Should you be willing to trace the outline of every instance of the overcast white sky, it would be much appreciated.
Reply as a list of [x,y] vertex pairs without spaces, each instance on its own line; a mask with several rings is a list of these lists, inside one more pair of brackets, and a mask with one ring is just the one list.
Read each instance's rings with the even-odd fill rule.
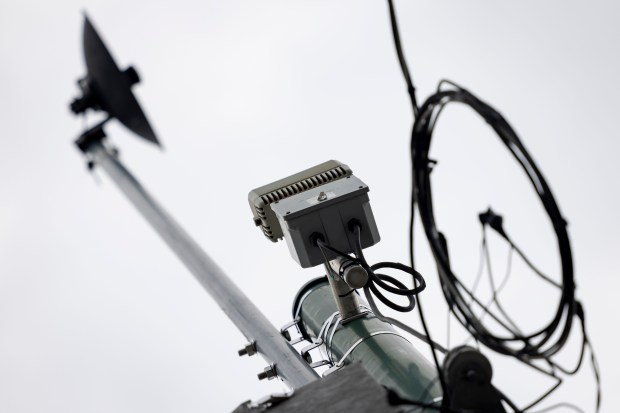
[[[284,243],[272,244],[254,227],[246,196],[251,189],[331,158],[346,162],[371,189],[371,201],[383,241],[368,251],[369,260],[405,261],[410,185],[409,138],[412,116],[394,52],[385,1],[74,1],[2,2],[0,10],[0,412],[228,412],[242,402],[280,389],[279,384],[258,382],[255,374],[265,366],[260,358],[237,358],[236,351],[245,341],[175,257],[103,175],[99,186],[72,145],[83,124],[69,114],[68,103],[77,94],[76,79],[84,74],[81,46],[81,10],[87,10],[120,65],[134,64],[144,81],[134,89],[165,146],[164,153],[142,142],[114,122],[107,131],[127,165],[278,327],[290,320],[293,295],[306,280],[322,273],[319,269],[303,270],[291,259]],[[432,92],[440,78],[452,78],[495,106],[513,124],[547,178],[570,225],[579,296],[585,304],[590,333],[602,367],[604,412],[620,404],[617,342],[618,242],[620,206],[617,127],[620,62],[618,51],[620,7],[613,1],[397,2],[403,42],[421,99]],[[557,279],[558,259],[550,227],[522,173],[483,122],[464,108],[449,108],[439,126],[433,156],[441,162],[434,173],[437,217],[450,242],[454,264],[465,280],[472,281],[477,265],[480,234],[476,214],[491,205],[504,215],[506,228],[534,261]],[[556,303],[556,294],[541,287],[516,261],[514,278],[503,294],[508,306],[531,331],[546,321]],[[551,382],[507,360],[493,356],[497,385],[523,407]],[[419,269],[427,277],[426,311],[437,340],[446,340],[446,309],[426,246],[420,241]],[[594,385],[588,364],[550,402],[571,401],[592,412],[594,404]],[[494,237],[495,272],[504,271],[505,246]],[[460,329],[454,329],[451,344],[456,345]],[[402,318],[418,326],[415,314]]]

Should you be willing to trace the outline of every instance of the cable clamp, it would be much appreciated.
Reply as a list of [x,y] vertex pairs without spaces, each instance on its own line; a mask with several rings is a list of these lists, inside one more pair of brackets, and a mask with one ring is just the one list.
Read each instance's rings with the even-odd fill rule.
[[[281,327],[280,332],[283,337],[292,345],[299,343],[305,340],[305,338],[303,335],[299,326],[300,318],[296,317],[295,319]],[[290,333],[290,329],[294,327],[300,335],[293,339]]]
[[327,370],[323,373],[323,377],[324,377],[338,370],[344,366],[346,358],[362,343],[366,340],[370,338],[375,336],[388,334],[391,335],[395,335],[402,338],[408,342],[411,343],[409,340],[402,335],[394,331],[382,330],[371,333],[367,336],[359,339],[345,352],[339,361],[335,363],[333,367]]

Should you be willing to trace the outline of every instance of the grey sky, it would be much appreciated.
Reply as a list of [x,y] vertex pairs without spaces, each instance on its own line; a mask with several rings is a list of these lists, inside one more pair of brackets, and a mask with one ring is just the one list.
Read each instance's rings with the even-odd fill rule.
[[[98,186],[72,144],[83,124],[69,114],[68,103],[78,92],[74,81],[84,73],[80,38],[82,9],[87,11],[120,65],[134,64],[144,81],[135,90],[165,147],[164,153],[142,142],[114,122],[107,131],[127,165],[277,326],[289,321],[293,295],[307,279],[321,274],[320,269],[303,270],[292,260],[284,243],[272,244],[253,225],[246,197],[251,189],[331,158],[347,163],[371,189],[370,198],[383,241],[367,251],[370,261],[405,261],[410,186],[409,139],[411,112],[394,52],[385,1],[174,1],[111,1],[5,2],[0,5],[0,396],[0,412],[168,412],[229,411],[242,402],[280,389],[279,384],[258,382],[255,375],[264,365],[260,358],[239,359],[235,352],[245,341],[184,268],[104,176]],[[620,8],[612,1],[451,2],[396,2],[405,51],[422,100],[444,76],[461,84],[498,109],[511,122],[547,178],[569,223],[579,296],[585,304],[590,333],[603,371],[604,412],[620,403],[616,332],[617,261],[620,206],[617,125],[620,62],[618,52]],[[432,155],[440,161],[434,177],[437,218],[449,237],[455,265],[465,280],[472,280],[477,265],[480,234],[476,214],[491,205],[504,215],[506,227],[540,266],[557,277],[558,258],[549,225],[523,175],[483,122],[463,108],[452,108],[441,122]],[[515,275],[504,296],[522,323],[534,329],[546,320],[557,297],[537,284],[515,263]],[[523,406],[551,382],[510,361],[494,357],[496,384]],[[419,268],[430,286],[421,298],[438,341],[445,341],[446,308],[423,236],[419,236]],[[593,410],[594,387],[589,365],[551,400],[575,402],[588,412]],[[494,238],[497,272],[504,270],[505,247]],[[415,314],[401,318],[418,326]],[[452,344],[464,335],[455,327]]]

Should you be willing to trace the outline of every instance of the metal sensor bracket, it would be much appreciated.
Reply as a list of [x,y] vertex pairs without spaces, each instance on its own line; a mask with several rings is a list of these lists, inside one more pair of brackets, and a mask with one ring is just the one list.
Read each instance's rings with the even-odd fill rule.
[[334,248],[344,253],[350,253],[355,252],[356,236],[352,229],[355,222],[362,227],[361,238],[362,249],[378,243],[380,238],[370,205],[367,186],[355,176],[351,175],[346,178],[327,183],[292,196],[272,205],[272,210],[278,219],[291,254],[296,261],[304,268],[313,267],[324,263],[326,258],[330,260],[337,258],[337,254],[328,250],[321,251],[316,242],[318,237]]
[[255,225],[260,227],[264,235],[274,243],[285,237],[278,219],[275,215],[272,209],[272,205],[277,204],[281,201],[295,195],[330,182],[332,182],[352,175],[351,169],[346,165],[334,160],[331,160],[318,165],[272,183],[255,189],[250,192],[248,196],[249,203],[253,213]]

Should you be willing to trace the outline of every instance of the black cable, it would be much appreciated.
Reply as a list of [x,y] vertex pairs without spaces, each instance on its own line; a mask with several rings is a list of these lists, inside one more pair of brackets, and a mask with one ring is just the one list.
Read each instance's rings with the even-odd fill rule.
[[[498,299],[498,295],[503,289],[506,284],[511,272],[512,265],[511,264],[512,253],[513,249],[509,249],[508,260],[507,273],[499,286],[495,286],[493,271],[491,265],[490,251],[487,243],[485,242],[484,252],[486,256],[487,270],[489,277],[489,281],[492,292],[492,296],[484,311],[488,313],[489,307],[491,304],[495,304],[500,313],[519,337],[523,337],[523,334],[517,325],[504,308]],[[482,321],[482,315],[478,318]]]
[[[480,258],[478,270],[471,289],[472,293],[475,293],[476,290],[482,277],[485,261],[486,263],[486,256],[485,252],[486,246],[486,236],[484,230],[480,247]],[[470,301],[470,306],[473,301],[474,300]]]
[[415,118],[418,116],[418,106],[416,98],[415,89],[404,55],[401,45],[399,31],[397,23],[395,11],[392,0],[388,0],[392,32],[396,50],[401,70],[407,86],[407,91],[410,97],[412,107]]
[[[531,361],[538,359],[545,359],[551,364],[550,358],[562,349],[568,338],[576,311],[575,288],[572,270],[572,258],[564,221],[546,182],[527,152],[510,126],[499,113],[464,89],[460,88],[450,91],[441,91],[430,97],[421,108],[420,115],[415,121],[412,144],[413,169],[416,201],[426,233],[439,268],[440,280],[445,297],[457,318],[478,340],[489,348],[502,354],[510,355],[535,368]],[[434,219],[430,179],[430,168],[428,164],[428,154],[434,125],[437,119],[432,114],[452,102],[459,102],[468,105],[486,120],[517,159],[532,182],[552,222],[557,237],[562,265],[561,295],[555,315],[548,324],[535,333],[525,336],[516,329],[501,323],[509,332],[508,336],[496,336],[471,310],[471,303],[467,303],[466,296],[472,296],[453,273],[449,262],[447,246],[442,240]],[[510,245],[539,276],[554,285],[558,285],[536,269],[521,250],[505,235]],[[549,395],[557,386],[551,389],[525,409],[529,409]],[[503,309],[498,306],[506,318],[513,324]]]
[[[566,368],[549,358],[544,359],[554,371],[557,370],[567,375],[573,375],[578,372],[582,364],[585,354],[586,348],[590,349],[591,357],[591,361],[596,383],[596,411],[600,410],[601,389],[600,376],[594,351],[590,343],[585,324],[585,316],[582,304],[575,299],[575,316],[579,319],[581,327],[581,344],[578,359],[575,366],[571,369]],[[483,235],[485,226],[489,225],[510,245],[511,249],[516,251],[530,269],[542,279],[559,289],[563,286],[552,280],[535,266],[508,235],[502,226],[502,217],[496,214],[490,209],[480,216],[483,223]],[[558,387],[561,382],[559,378],[555,376],[555,371],[552,376],[557,378],[560,382],[548,392],[536,401],[530,404],[526,409],[530,408],[541,401]],[[483,214],[487,219],[482,219]]]
[[591,359],[591,363],[596,382],[597,382],[596,410],[597,412],[600,410],[601,400],[601,385],[600,372],[597,360],[593,349],[588,339],[588,346],[590,350]]
[[[389,307],[397,311],[404,312],[411,311],[415,306],[416,301],[414,297],[425,289],[426,285],[424,278],[416,271],[405,265],[393,262],[381,262],[370,266],[364,257],[361,245],[361,228],[357,225],[351,229],[356,233],[356,258],[334,248],[320,239],[315,240],[316,244],[321,250],[327,272],[332,270],[324,250],[328,250],[350,261],[348,265],[360,265],[369,273],[369,279],[363,289],[369,305],[376,317],[383,321],[394,325],[432,346],[441,352],[446,353],[447,349],[437,343],[431,341],[430,338],[398,320],[383,315],[375,304],[373,294]],[[420,283],[415,288],[409,289],[401,282],[390,276],[374,272],[382,268],[391,268],[406,272],[411,275],[415,283]],[[392,302],[380,292],[377,286],[397,295],[405,296],[410,303],[406,306],[400,306]],[[341,275],[345,265],[340,268]]]
[[[400,36],[396,19],[396,15],[393,0],[388,0],[392,33],[396,51],[401,70],[407,86],[408,93],[410,97],[414,118],[417,119],[419,112],[415,91],[415,87],[405,59],[400,40]],[[430,333],[423,310],[421,301],[418,297],[418,312],[425,335],[428,337],[433,359],[440,381],[443,393],[447,391],[441,368],[436,352],[437,347],[431,337]],[[414,260],[413,248],[414,240],[413,233],[414,225],[415,197],[414,195],[415,187],[412,186],[410,225],[409,247],[410,263],[411,267],[415,269]],[[416,285],[414,279],[414,287]]]
[[[557,353],[563,346],[569,334],[575,310],[574,286],[571,251],[564,221],[548,186],[514,131],[499,113],[463,88],[438,92],[428,98],[420,110],[420,115],[415,121],[412,139],[413,173],[416,201],[425,231],[440,271],[440,278],[446,299],[450,302],[454,313],[458,313],[462,317],[457,317],[469,331],[474,331],[480,341],[488,347],[500,353],[531,358],[545,358]],[[459,281],[450,266],[447,248],[440,238],[433,212],[432,198],[428,157],[433,130],[429,128],[429,121],[435,111],[451,102],[458,102],[468,105],[483,117],[498,134],[500,138],[517,159],[534,185],[541,200],[553,224],[558,240],[563,272],[563,286],[561,298],[556,314],[549,324],[540,331],[528,337],[526,343],[522,334],[513,334],[508,337],[497,337],[472,313],[459,287]],[[507,342],[524,344],[520,349],[515,350],[508,346]],[[552,337],[559,331],[559,337],[552,341]],[[531,339],[536,339],[538,343],[532,344]]]
[[521,410],[525,412],[542,402],[544,400],[560,387],[559,386],[564,382],[562,380],[558,378],[556,383],[554,385],[532,402]]
[[[549,187],[536,165],[512,128],[500,113],[465,89],[444,79],[438,85],[437,92],[429,97],[420,108],[417,104],[413,83],[403,53],[392,0],[388,0],[392,32],[399,63],[409,92],[414,113],[414,122],[411,141],[412,173],[411,213],[409,227],[410,257],[411,267],[414,268],[414,237],[415,207],[417,203],[423,226],[437,264],[442,290],[450,309],[457,319],[476,340],[498,353],[512,356],[543,373],[559,379],[555,374],[555,368],[565,373],[573,373],[580,367],[586,344],[592,349],[584,329],[582,349],[576,369],[569,371],[552,362],[550,358],[562,349],[569,337],[574,317],[582,309],[575,298],[575,287],[573,275],[572,256],[565,221],[561,214]],[[438,229],[434,218],[430,178],[430,173],[435,162],[428,157],[433,132],[437,121],[444,108],[452,102],[464,104],[479,114],[492,128],[520,164],[534,187],[553,225],[558,244],[562,270],[562,283],[557,283],[547,277],[532,264],[521,250],[501,231],[511,246],[534,272],[546,281],[562,290],[555,315],[550,322],[534,333],[527,335],[522,334],[506,313],[497,299],[497,293],[494,287],[493,301],[512,326],[508,326],[490,311],[483,313],[490,316],[508,331],[508,336],[499,336],[493,333],[471,309],[472,302],[485,308],[454,274],[450,265],[446,240]],[[600,380],[598,366],[593,352],[591,352],[592,364],[597,381],[597,411],[600,405]],[[424,318],[421,304],[418,298],[418,309],[426,335],[431,338]],[[545,360],[552,370],[547,371],[533,364],[533,360]],[[434,362],[442,379],[441,370],[432,344]],[[554,390],[554,388],[528,407],[538,403]],[[452,85],[450,90],[442,90],[444,84]],[[445,394],[445,384],[441,381]]]
[[[370,293],[369,289],[364,289],[365,296],[372,311],[378,319],[396,326],[417,338],[424,342],[430,346],[432,341],[425,335],[421,333],[409,326],[396,319],[383,315],[378,308],[375,303],[371,293]],[[444,354],[449,351],[444,347],[438,343],[432,342],[436,349]]]
[[[403,75],[405,79],[410,97],[415,120],[418,116],[419,110],[415,94],[415,89],[405,60],[400,41],[400,38],[392,0],[388,0],[392,30],[396,51]],[[418,312],[425,334],[429,338],[429,342],[433,359],[441,385],[443,393],[446,394],[446,386],[441,367],[436,353],[437,345],[431,338],[430,333],[423,310],[421,301],[418,297]],[[409,246],[410,264],[413,269],[414,265],[414,243],[415,203],[415,187],[412,186],[411,203],[409,242]]]
[[[404,312],[411,311],[415,305],[415,296],[421,292],[426,288],[426,283],[421,274],[411,267],[399,263],[389,262],[381,262],[370,266],[367,262],[364,256],[361,240],[361,227],[354,224],[353,229],[355,236],[355,253],[360,264],[368,273],[369,279],[366,285],[381,302],[387,306],[397,311]],[[399,281],[392,277],[384,274],[378,273],[375,271],[382,268],[393,268],[404,272],[410,275],[416,285],[413,289],[409,289]],[[410,304],[406,307],[398,305],[388,299],[378,290],[377,286],[393,294],[404,296],[409,300]]]
[[514,413],[520,413],[524,411],[520,409],[519,409],[513,401],[509,398],[502,392],[500,390],[493,386],[494,390],[498,393],[502,401],[503,401],[509,406],[512,408]]
[[[443,394],[446,394],[446,386],[444,377],[436,354],[436,350],[440,350],[438,345],[432,340],[422,312],[419,297],[418,298],[418,308],[425,335],[428,339],[427,343],[429,344],[436,368]],[[414,270],[413,267],[406,267],[411,270],[410,274],[413,276],[414,288],[412,291],[422,291],[426,286],[423,278],[418,272]],[[363,263],[368,267],[363,254],[361,242],[361,227],[357,225],[354,228],[356,236],[356,253]],[[370,268],[370,273],[374,274],[374,269],[381,268],[380,266],[387,263],[380,263]],[[376,291],[372,287],[372,282],[369,286],[371,291],[381,300],[382,296],[376,294]],[[369,296],[367,287],[363,289],[368,297]],[[384,301],[381,301],[385,304],[393,308]],[[418,286],[418,282],[422,283]]]
[[562,285],[551,279],[533,264],[524,253],[508,235],[503,227],[503,220],[502,216],[497,214],[490,208],[485,212],[478,215],[484,231],[487,226],[489,226],[497,232],[517,253],[523,260],[530,269],[542,279],[548,283],[560,289],[562,288]]

